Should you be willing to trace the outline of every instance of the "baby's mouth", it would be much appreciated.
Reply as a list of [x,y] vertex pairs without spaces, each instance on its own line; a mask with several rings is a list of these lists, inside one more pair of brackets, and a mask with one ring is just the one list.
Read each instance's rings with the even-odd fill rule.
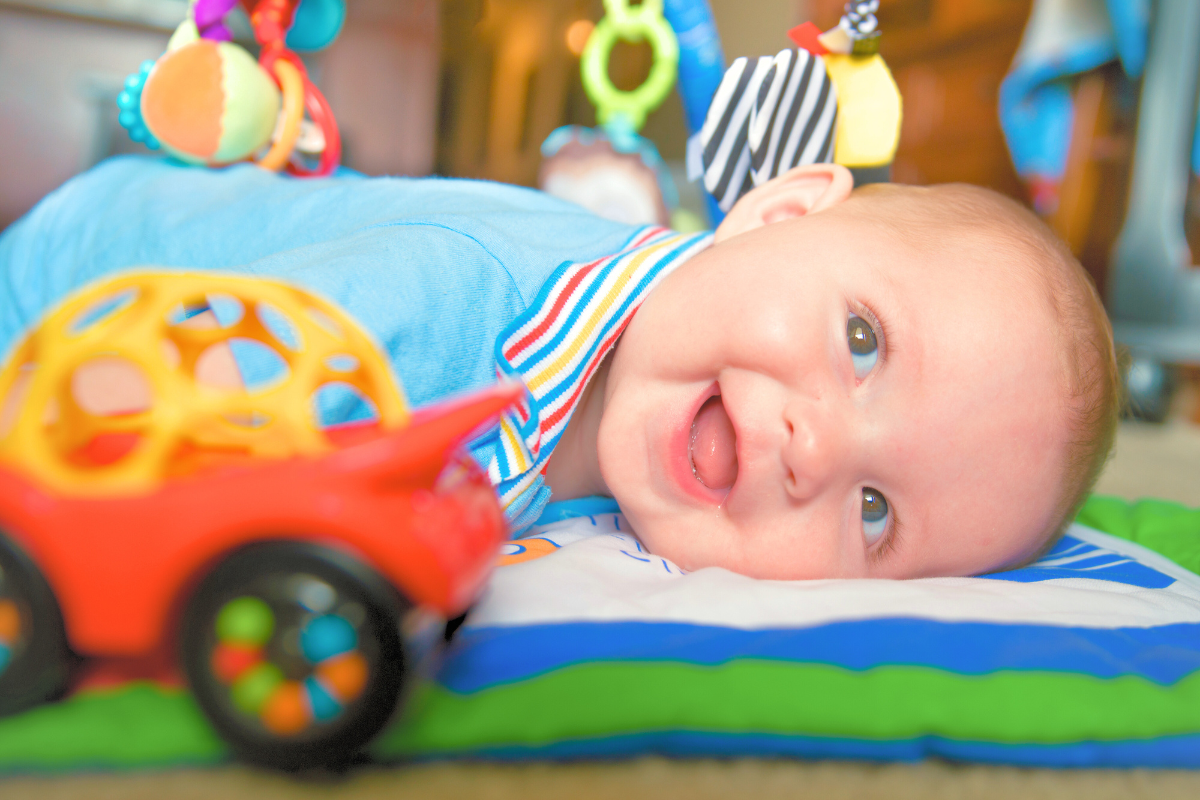
[[721,490],[732,487],[738,475],[738,464],[736,448],[736,433],[731,420],[725,409],[721,397],[717,395],[706,400],[694,418],[691,428],[689,456],[695,478],[710,489]]

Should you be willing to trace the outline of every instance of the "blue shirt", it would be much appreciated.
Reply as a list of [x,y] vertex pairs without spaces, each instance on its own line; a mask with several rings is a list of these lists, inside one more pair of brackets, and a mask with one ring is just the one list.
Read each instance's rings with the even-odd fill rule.
[[110,160],[63,185],[0,237],[0,350],[7,352],[49,306],[79,287],[106,274],[135,266],[187,267],[280,277],[316,291],[347,309],[381,344],[414,406],[490,384],[498,372],[524,378],[531,392],[521,407],[506,415],[496,430],[471,445],[495,482],[513,528],[519,531],[535,521],[550,498],[541,474],[588,378],[643,300],[662,277],[708,243],[708,238],[614,223],[536,191],[506,185],[465,180],[343,177],[301,182],[245,165],[217,171],[186,167],[166,160],[125,157]]
[[495,382],[494,342],[504,327],[529,307],[550,275],[564,262],[590,260],[619,251],[635,234],[638,228],[611,222],[538,191],[501,184],[453,179],[369,178],[354,176],[299,181],[244,164],[221,170],[197,169],[166,160],[127,156],[108,160],[55,190],[0,236],[0,352],[7,353],[22,333],[68,293],[104,275],[133,266],[207,268],[287,279],[317,292],[348,310],[373,336],[387,354],[413,406]]

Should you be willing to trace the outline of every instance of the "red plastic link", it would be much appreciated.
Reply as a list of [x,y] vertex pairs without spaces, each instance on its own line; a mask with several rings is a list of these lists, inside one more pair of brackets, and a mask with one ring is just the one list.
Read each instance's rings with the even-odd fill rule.
[[296,53],[287,48],[284,42],[288,30],[291,26],[298,0],[243,0],[243,4],[250,18],[255,37],[261,46],[259,63],[278,84],[273,66],[280,57],[295,66],[303,78],[305,90],[305,110],[322,131],[325,141],[325,148],[316,169],[309,170],[294,161],[287,166],[288,173],[301,177],[321,177],[331,175],[340,164],[341,148],[340,134],[334,114],[323,94],[310,80],[304,63]]
[[274,64],[276,60],[283,59],[292,64],[306,81],[308,80],[306,67],[298,55],[281,44],[263,45],[260,52],[259,61],[260,65],[274,78]]
[[287,32],[293,23],[295,9],[299,0],[242,0],[247,10],[256,40],[265,48],[271,46],[282,46]]
[[293,162],[287,166],[287,172],[300,177],[323,177],[331,174],[339,167],[341,151],[340,133],[332,109],[318,88],[305,75],[305,107],[313,121],[321,128],[325,141],[325,147],[316,170],[310,170]]

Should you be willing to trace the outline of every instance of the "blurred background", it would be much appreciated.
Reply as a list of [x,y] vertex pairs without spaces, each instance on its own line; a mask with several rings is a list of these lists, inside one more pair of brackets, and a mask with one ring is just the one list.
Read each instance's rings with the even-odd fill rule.
[[[911,184],[963,181],[986,186],[1032,205],[1076,253],[1110,303],[1114,253],[1128,210],[1143,69],[1126,54],[1128,20],[1063,17],[1066,12],[1099,15],[1132,9],[1144,25],[1154,3],[1136,0],[882,0],[879,12],[880,47],[905,99],[903,125],[890,179]],[[594,125],[596,116],[579,79],[579,54],[603,8],[601,0],[348,0],[345,26],[332,47],[304,58],[337,114],[344,141],[344,164],[369,175],[455,175],[535,186],[545,137],[562,124]],[[118,125],[115,100],[124,80],[143,60],[156,58],[186,11],[186,0],[0,0],[0,229],[10,224],[70,176],[113,154],[142,151]],[[1128,480],[1151,480],[1145,492],[1197,504],[1200,488],[1200,409],[1196,390],[1200,345],[1135,359],[1130,386],[1143,393],[1137,415],[1170,423],[1166,428],[1122,430],[1121,453],[1147,448],[1144,460],[1174,464],[1165,476],[1147,478],[1144,466],[1130,466]],[[772,54],[789,45],[786,30],[807,19],[826,30],[842,15],[843,0],[710,0],[727,63],[739,56]],[[1058,70],[1041,96],[1041,84],[1027,83],[1011,109],[1016,125],[1021,114],[1068,109],[1033,131],[1037,138],[1059,121],[1057,159],[1049,168],[1005,139],[998,111],[1003,84],[1025,35],[1024,55],[1040,46]],[[683,177],[687,132],[680,98],[673,92],[641,130],[655,143],[679,185],[681,206],[705,215],[701,193]],[[1116,51],[1061,70],[1059,43],[1045,49],[1046,32],[1080,36],[1086,22],[1117,43]],[[649,45],[618,43],[610,64],[610,77],[618,88],[633,89],[651,70]],[[1196,180],[1183,169],[1170,191],[1187,193],[1179,239],[1194,252],[1200,244]],[[1193,308],[1165,321],[1200,341],[1200,289]],[[1190,107],[1182,110],[1194,120],[1194,75]],[[249,28],[243,24],[239,38],[250,44]],[[1041,25],[1028,25],[1035,6]]]
[[[600,0],[349,0],[344,30],[330,48],[305,58],[336,112],[345,140],[344,164],[368,174],[446,174],[534,185],[544,138],[559,125],[596,123],[579,77],[579,56],[592,24],[604,15]],[[111,154],[141,150],[118,125],[115,100],[124,79],[143,60],[157,57],[186,11],[186,0],[0,0],[0,133],[7,155],[0,163],[0,226],[7,226],[62,181]],[[970,181],[1024,199],[1025,193],[1008,156],[997,119],[997,92],[1020,39],[1033,0],[883,0],[879,14],[883,51],[905,98],[905,121],[892,179],[908,183]],[[835,26],[842,12],[842,0],[711,0],[727,62],[739,56],[772,54],[789,45],[787,29],[810,19],[823,29]],[[673,92],[642,129],[670,164],[682,165],[687,134],[679,96]],[[649,74],[650,46],[620,42],[614,50],[609,74],[619,88],[633,88]],[[1113,144],[1116,159],[1129,149]]]

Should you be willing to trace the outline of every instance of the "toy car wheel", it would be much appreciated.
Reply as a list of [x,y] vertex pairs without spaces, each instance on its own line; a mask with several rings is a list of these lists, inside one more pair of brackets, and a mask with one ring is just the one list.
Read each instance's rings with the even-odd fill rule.
[[16,544],[0,531],[0,715],[7,715],[54,698],[62,693],[68,677],[72,658],[67,645],[62,616],[53,592],[36,566]]
[[285,770],[346,764],[386,723],[395,709],[408,667],[398,625],[410,605],[372,569],[343,553],[308,543],[276,542],[245,547],[217,566],[198,586],[186,610],[181,633],[182,664],[198,702],[216,728],[243,758]]

